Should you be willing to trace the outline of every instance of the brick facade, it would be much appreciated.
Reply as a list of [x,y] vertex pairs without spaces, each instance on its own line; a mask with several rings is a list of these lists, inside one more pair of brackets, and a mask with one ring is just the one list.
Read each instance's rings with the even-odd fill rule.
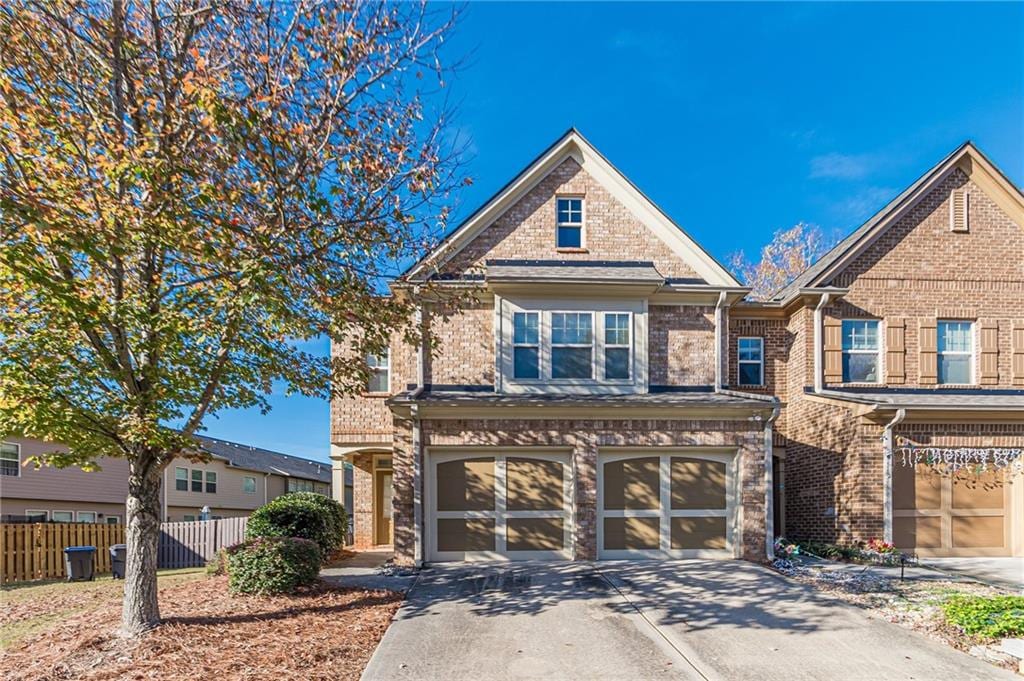
[[650,305],[649,310],[649,381],[651,385],[684,386],[704,386],[713,385],[715,380],[715,316],[714,307]]

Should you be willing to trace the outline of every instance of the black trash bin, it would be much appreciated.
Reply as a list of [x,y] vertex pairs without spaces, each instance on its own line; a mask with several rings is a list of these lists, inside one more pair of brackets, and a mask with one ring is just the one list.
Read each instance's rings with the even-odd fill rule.
[[109,547],[109,551],[111,558],[112,572],[114,579],[124,579],[125,573],[126,549],[126,544],[117,544]]
[[68,581],[85,580],[91,581],[94,577],[94,563],[96,548],[93,546],[73,546],[64,548],[66,574]]

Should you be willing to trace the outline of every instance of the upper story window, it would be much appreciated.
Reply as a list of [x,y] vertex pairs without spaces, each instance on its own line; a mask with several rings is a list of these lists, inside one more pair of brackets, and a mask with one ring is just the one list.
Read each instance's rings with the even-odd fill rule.
[[879,326],[878,320],[842,320],[842,370],[844,383],[876,383],[880,381],[880,359]]
[[583,199],[579,197],[561,197],[556,199],[556,247],[566,249],[583,248]]
[[740,385],[747,386],[760,386],[764,384],[764,370],[763,339],[759,337],[739,337],[737,351],[738,361],[738,380]]
[[604,345],[605,357],[604,366],[606,379],[629,379],[631,375],[631,322],[629,313],[605,313],[605,341]]
[[188,472],[187,468],[181,467],[175,467],[175,487],[176,491],[188,491],[189,486],[188,483]]
[[552,312],[551,317],[551,378],[556,379],[593,379],[593,312]]
[[206,483],[206,493],[217,493],[217,473],[213,471],[208,471],[205,473]]
[[973,324],[968,321],[937,321],[937,344],[938,356],[937,367],[939,384],[973,384]]
[[245,476],[243,479],[243,492],[246,494],[255,494],[257,490],[257,485],[255,477]]
[[515,312],[513,318],[513,374],[515,378],[535,379],[539,378],[540,341],[539,317],[537,312]]
[[203,492],[203,471],[198,469],[193,469],[191,472],[191,492]]
[[378,355],[371,354],[367,356],[367,363],[370,373],[367,389],[369,393],[390,393],[390,377],[389,350],[385,350],[382,354]]
[[0,444],[0,475],[16,477],[20,475],[20,445],[13,443],[4,442]]

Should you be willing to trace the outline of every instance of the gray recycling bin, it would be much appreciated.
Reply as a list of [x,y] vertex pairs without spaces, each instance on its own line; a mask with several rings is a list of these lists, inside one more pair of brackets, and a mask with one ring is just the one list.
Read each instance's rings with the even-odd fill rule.
[[112,572],[114,579],[124,579],[125,573],[126,549],[126,544],[116,544],[109,547],[109,551],[111,558]]
[[96,549],[94,546],[72,546],[64,548],[66,574],[68,581],[81,580],[93,580],[94,576],[94,561]]

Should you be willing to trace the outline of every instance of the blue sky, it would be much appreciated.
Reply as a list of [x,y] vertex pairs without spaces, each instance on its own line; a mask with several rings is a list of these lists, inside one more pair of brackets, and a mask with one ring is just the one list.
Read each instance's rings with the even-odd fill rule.
[[[466,216],[570,126],[575,126],[622,171],[716,257],[723,261],[739,248],[755,254],[774,231],[804,221],[846,234],[965,139],[972,139],[1019,186],[1024,185],[1024,3],[966,4],[797,3],[793,4],[536,4],[474,3],[448,44],[449,56],[468,55],[460,72],[449,83],[448,94],[458,105],[457,134],[467,143],[467,171],[475,183],[460,196],[455,215]],[[329,414],[325,402],[275,395],[270,415],[235,410],[207,420],[207,434],[325,461],[329,450]]]

